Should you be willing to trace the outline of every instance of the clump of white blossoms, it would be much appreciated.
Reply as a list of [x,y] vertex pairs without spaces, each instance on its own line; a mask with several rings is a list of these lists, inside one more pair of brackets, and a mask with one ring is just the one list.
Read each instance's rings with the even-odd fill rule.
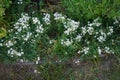
[[105,47],[104,50],[105,53],[109,53],[112,54],[110,53],[114,54],[114,53],[109,47]]
[[82,38],[83,37],[79,34],[78,34],[75,39],[76,39],[76,41],[80,42]]
[[33,20],[33,24],[37,26],[36,27],[35,32],[37,33],[39,33],[35,35],[35,37],[38,37],[40,32],[41,33],[43,33],[44,30],[43,25],[42,23],[41,25],[41,23],[38,19],[37,17],[33,17],[32,20]]
[[114,51],[112,50],[108,47],[106,47],[102,48],[98,47],[98,54],[101,56],[105,54],[114,54]]
[[87,26],[81,27],[82,33],[81,33],[84,37],[87,32],[88,34],[91,35],[94,33],[94,27],[90,26],[89,26],[85,25]]
[[[90,39],[91,40],[89,36],[95,37],[92,39],[95,39],[95,42],[97,39],[98,43],[104,43],[111,34],[112,36],[113,31],[114,33],[114,28],[111,26],[107,27],[107,30],[105,30],[102,28],[100,27],[102,27],[101,23],[102,25],[100,18],[96,18],[96,19],[92,21],[94,22],[87,22],[89,23],[85,25],[81,27],[80,26],[80,22],[78,21],[76,21],[66,17],[66,16],[61,14],[61,13],[56,12],[55,14],[54,12],[54,20],[58,21],[58,20],[62,22],[64,26],[65,29],[63,35],[65,35],[65,36],[62,40],[61,38],[61,43],[63,46],[67,46],[69,47],[70,45],[74,45],[75,47],[75,45],[83,42],[87,42],[85,44],[89,45],[91,43]],[[79,49],[81,50],[77,52],[79,53],[83,53],[85,54],[89,53],[90,48],[88,47],[84,47],[84,45],[82,46],[85,48]],[[95,50],[98,50],[98,54],[101,54],[103,50],[104,49],[102,49],[98,47],[99,48]],[[80,32],[76,32],[78,31],[80,30]],[[96,56],[95,54],[94,56]],[[75,43],[76,42],[78,43]]]
[[94,28],[92,27],[88,27],[87,32],[90,34],[88,35],[92,35],[94,32]]
[[11,47],[8,51],[8,53],[11,57],[18,56],[20,57],[21,56],[24,54],[23,50],[22,50],[19,52],[12,48]]
[[84,52],[82,53],[87,54],[89,51],[89,47],[84,47],[81,52]]
[[22,0],[18,0],[17,4],[22,4],[24,2]]
[[66,22],[63,23],[65,28],[67,29],[63,32],[67,35],[69,35],[75,32],[75,31],[79,26],[80,22],[78,22],[68,18]]
[[88,26],[92,27],[93,26],[99,27],[101,24],[99,21],[100,18],[99,17],[95,19],[92,23],[88,22]]
[[106,41],[106,33],[101,30],[100,29],[100,33],[101,35],[96,39],[100,42]]
[[[41,38],[41,36],[44,32],[44,29],[47,33],[48,28],[52,28],[50,27],[49,27],[52,22],[51,20],[54,19],[55,22],[58,23],[60,22],[61,27],[63,28],[63,32],[60,33],[59,38],[59,40],[58,39],[58,38],[52,38],[54,39],[49,38],[49,45],[53,45],[55,41],[56,41],[60,41],[61,45],[66,47],[70,48],[77,49],[72,51],[79,51],[76,53],[80,54],[82,54],[81,53],[85,55],[89,54],[92,49],[91,47],[95,48],[96,46],[96,52],[97,52],[99,56],[100,54],[101,56],[102,52],[109,53],[114,53],[109,47],[109,46],[104,48],[106,40],[110,40],[111,41],[109,38],[111,37],[109,36],[113,36],[114,30],[115,32],[113,24],[111,27],[110,25],[106,27],[103,26],[101,21],[100,18],[97,18],[91,22],[86,23],[88,24],[83,25],[78,21],[73,20],[69,18],[61,13],[59,13],[57,12],[52,15],[53,18],[50,17],[52,16],[48,13],[44,13],[43,16],[42,21],[43,19],[43,25],[41,22],[38,17],[29,17],[29,15],[25,13],[22,13],[21,16],[13,26],[14,26],[12,29],[8,30],[9,36],[10,38],[5,41],[1,40],[0,41],[0,47],[3,46],[7,47],[7,52],[11,57],[16,56],[20,57],[21,56],[27,53],[27,54],[31,54],[35,47],[31,46],[33,45],[37,45],[35,43],[38,38]],[[36,59],[36,64],[38,64],[40,59],[38,56]],[[117,19],[114,23],[115,24],[120,25]],[[65,54],[67,54],[70,52],[66,52],[69,50],[66,50]],[[56,33],[59,33],[59,30],[56,30]],[[92,55],[95,57],[98,55],[94,54]],[[55,27],[60,25],[55,24]],[[45,26],[49,26],[47,28],[43,27]],[[54,25],[51,26],[54,27]],[[113,39],[112,39],[112,40],[116,41]],[[95,46],[95,47],[92,46],[96,45]],[[34,53],[36,52],[34,51],[33,51]],[[24,50],[27,49],[29,50]],[[70,47],[71,46],[73,47]]]
[[59,20],[63,22],[65,21],[66,17],[66,16],[61,13],[56,12],[55,14],[54,12],[54,20]]
[[114,23],[116,26],[117,24],[119,28],[120,26],[120,16],[114,19],[115,20]]
[[[15,33],[17,35],[12,38],[18,38],[18,37],[24,40],[25,41],[26,41],[33,35],[37,37],[38,37],[38,36],[41,32],[42,34],[44,29],[42,28],[43,26],[40,22],[37,17],[33,17],[32,20],[33,23],[31,24],[35,24],[35,28],[33,32],[30,31],[32,27],[31,27],[29,23],[30,19],[31,18],[27,15],[29,14],[24,13],[26,14],[22,13],[21,16],[20,20],[19,18],[18,20],[14,25],[14,30],[16,30]],[[32,34],[36,32],[37,34],[36,35]],[[20,34],[20,35],[19,36],[19,34]]]
[[51,22],[50,19],[50,15],[51,14],[47,13],[42,14],[44,15],[43,20],[48,26]]
[[[28,46],[27,45],[33,46],[31,45],[35,45],[35,42],[40,36],[44,31],[43,24],[41,24],[40,20],[36,17],[32,17],[32,18],[27,15],[29,14],[23,13],[22,12],[21,16],[13,26],[14,26],[12,29],[8,30],[9,34],[8,37],[10,37],[6,40],[5,41],[1,40],[2,41],[1,46],[7,47],[8,51],[7,49],[8,56],[9,55],[12,57],[16,56],[19,57],[25,54],[27,54],[26,51],[30,51],[30,50],[26,50],[24,49]],[[29,47],[27,48],[29,49]]]
[[35,64],[39,64],[40,58],[41,57],[37,57],[37,60],[36,58]]
[[61,40],[61,44],[65,46],[69,46],[74,42],[72,40],[68,39],[66,40]]
[[87,29],[85,25],[84,27],[81,27],[82,33],[80,33],[84,36],[87,32]]
[[14,45],[16,42],[15,40],[14,42],[10,40],[5,43],[6,47],[10,47]]
[[109,30],[107,34],[108,36],[111,35],[112,35],[113,31],[114,33],[113,26],[109,26],[108,29]]
[[86,55],[89,51],[90,50],[89,47],[85,47],[83,48],[76,53],[80,54],[82,53]]

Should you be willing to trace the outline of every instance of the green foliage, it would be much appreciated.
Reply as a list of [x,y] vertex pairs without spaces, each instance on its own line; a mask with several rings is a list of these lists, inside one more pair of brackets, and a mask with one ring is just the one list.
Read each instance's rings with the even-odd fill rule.
[[3,15],[6,8],[8,8],[11,2],[10,0],[0,0],[0,20]]
[[0,31],[0,38],[7,36],[6,35],[6,30],[3,28],[1,28]]
[[[49,12],[51,13],[39,13],[36,9],[35,5],[33,4],[29,1],[22,1],[22,3],[18,3],[18,1],[16,0],[15,1],[9,8],[6,12],[6,15],[8,15],[4,18],[11,23],[11,27],[6,31],[3,26],[0,31],[1,31],[0,39],[1,38],[0,42],[1,54],[0,56],[1,60],[5,60],[8,58],[3,58],[2,55],[7,55],[7,57],[14,61],[22,59],[25,60],[32,60],[32,61],[36,60],[36,57],[40,57],[43,59],[49,58],[55,60],[59,59],[62,60],[69,58],[75,57],[76,56],[81,59],[86,58],[98,57],[102,55],[102,53],[110,53],[119,55],[120,50],[116,47],[118,47],[120,43],[120,38],[118,34],[120,34],[120,21],[118,16],[119,16],[118,12],[119,12],[119,1],[117,4],[117,0],[114,1],[114,7],[111,1],[106,1],[100,2],[93,0],[88,0],[90,1],[84,0],[67,0],[69,1],[64,0],[63,2],[63,6],[64,6],[66,10],[62,13],[55,12],[55,13]],[[113,12],[116,10],[118,10],[115,15]],[[111,9],[110,10],[108,14],[107,9]],[[65,14],[67,15],[63,15],[63,13]],[[5,33],[7,32],[8,34]]]
[[63,0],[62,2],[64,7],[66,8],[65,13],[66,14],[76,20],[79,20],[83,22],[84,23],[89,20],[92,20],[98,17],[103,18],[103,19],[106,18],[112,19],[116,17],[120,16],[120,1],[118,0]]
[[5,13],[5,11],[9,6],[11,2],[10,0],[0,0],[0,38],[5,37],[7,33],[5,28],[6,28],[7,25],[5,21],[3,20],[4,16],[3,16]]

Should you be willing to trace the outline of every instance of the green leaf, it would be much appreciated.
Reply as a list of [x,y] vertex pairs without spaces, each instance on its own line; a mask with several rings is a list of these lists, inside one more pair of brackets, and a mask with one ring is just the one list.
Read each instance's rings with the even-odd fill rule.
[[0,28],[0,38],[2,38],[6,36],[6,32],[7,33],[5,28]]

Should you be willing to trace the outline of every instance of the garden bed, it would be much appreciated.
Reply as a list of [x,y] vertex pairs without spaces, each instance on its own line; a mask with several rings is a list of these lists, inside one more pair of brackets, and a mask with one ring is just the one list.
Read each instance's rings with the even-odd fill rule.
[[[120,80],[119,74],[120,72],[120,47],[119,49],[120,41],[120,16],[119,12],[120,8],[119,0],[110,1],[104,0],[103,2],[99,2],[102,0],[91,0],[87,1],[79,0],[70,0],[72,1],[64,0],[14,0],[12,3],[8,1],[9,2],[8,6],[3,0],[3,5],[7,6],[5,7],[2,6],[2,15],[0,14],[3,18],[0,23],[0,76],[1,80]],[[6,9],[5,11],[4,13],[4,9]]]

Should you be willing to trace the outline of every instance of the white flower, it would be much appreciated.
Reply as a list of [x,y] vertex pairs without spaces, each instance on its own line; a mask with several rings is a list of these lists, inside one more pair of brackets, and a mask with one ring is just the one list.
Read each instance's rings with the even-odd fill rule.
[[107,35],[111,35],[113,32],[113,26],[110,26],[109,29],[109,33],[108,31]]
[[82,33],[84,36],[87,32],[87,31],[86,27],[82,27]]
[[110,49],[109,47],[105,47],[105,52],[108,53],[109,53]]
[[64,16],[60,13],[56,12],[55,14],[54,12],[54,20],[59,20],[64,21],[65,20],[65,16]]
[[34,73],[37,73],[37,70],[34,70]]
[[98,27],[102,24],[100,23],[94,23],[95,24],[93,25]]
[[12,48],[11,48],[8,50],[8,54],[12,57],[15,55],[19,57],[25,53],[23,52],[19,52]]
[[2,42],[1,44],[0,42],[0,46],[3,46]]
[[78,34],[76,38],[75,38],[77,41],[81,41],[82,36],[79,34],[79,36]]
[[74,63],[78,65],[80,65],[80,60],[78,59],[73,61],[75,62]]
[[115,22],[112,24],[119,24],[119,22],[115,17]]
[[92,23],[88,22],[88,26],[90,27],[94,26],[98,27],[102,24],[98,21],[99,19],[100,18],[96,18]]
[[80,54],[82,52],[80,50],[76,53]]
[[89,47],[85,47],[83,50],[86,55],[89,51]]
[[37,17],[33,17],[32,20],[33,20],[33,24],[35,24],[39,22],[38,18]]
[[87,26],[88,25],[90,27],[91,27],[95,24],[88,22]]
[[39,71],[35,69],[34,72],[34,73],[39,74],[40,72]]
[[40,57],[37,57],[38,62],[40,59]]
[[101,18],[97,17],[98,18],[94,19],[94,22],[99,22],[97,21]]
[[21,16],[20,20],[19,18],[18,21],[19,23],[23,24],[27,22],[30,18],[28,15],[29,14],[26,14],[22,13]]
[[27,41],[30,37],[32,34],[33,33],[27,32],[27,34],[22,36],[23,38],[23,40]]
[[49,42],[50,44],[54,43],[54,40],[49,40]]
[[14,29],[16,30],[15,34],[18,34],[22,32],[22,30],[27,29],[29,25],[29,22],[28,24],[30,17],[27,15],[29,14],[22,13],[21,16],[22,17],[18,19],[18,20],[14,25]]
[[17,0],[19,1],[16,3],[21,4],[23,3],[22,0]]
[[20,59],[20,62],[24,62],[24,60],[22,59]]
[[98,48],[98,54],[101,55],[102,51],[99,46]]
[[81,51],[82,53],[87,54],[89,51],[89,47],[84,47]]
[[8,43],[7,41],[5,45],[8,47],[10,47],[14,45],[16,43],[12,41],[8,41]]
[[101,30],[100,29],[100,33],[101,35],[96,39],[100,42],[101,42],[105,41],[107,36],[106,37],[106,33],[105,33]]
[[88,27],[87,31],[91,36],[93,34],[94,30],[94,28],[92,27]]
[[49,25],[50,23],[50,14],[46,13],[43,14],[45,15],[43,19],[46,24]]
[[22,30],[22,28],[20,27],[16,30],[19,32],[23,31]]
[[66,41],[62,40],[61,39],[61,44],[65,45],[63,46],[68,46],[72,44],[74,42],[71,40],[67,39]]
[[39,62],[40,61],[36,60],[35,64],[38,64]]
[[71,28],[69,28],[65,31],[63,32],[68,35],[72,33],[73,31],[73,29]]
[[106,37],[105,39],[104,36],[100,36],[96,39],[100,42],[101,42],[105,41]]
[[43,33],[44,29],[42,26],[44,25],[41,24],[36,27],[36,32],[39,33]]
[[105,47],[104,49],[106,53],[109,53],[114,54],[114,51],[110,50],[110,48],[109,47]]
[[73,21],[75,20],[68,19],[66,20],[68,21],[63,23],[65,28],[67,29],[63,32],[68,35],[74,33],[75,31],[79,26],[79,22]]

